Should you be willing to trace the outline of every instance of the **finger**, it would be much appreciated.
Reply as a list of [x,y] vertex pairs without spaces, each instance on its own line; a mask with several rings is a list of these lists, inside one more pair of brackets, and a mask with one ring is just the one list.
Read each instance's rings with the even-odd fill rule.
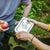
[[21,38],[20,38],[20,40],[25,40]]
[[20,35],[20,33],[16,33],[16,35]]
[[18,36],[17,35],[17,39],[20,39],[22,37]]
[[33,20],[31,19],[26,20],[29,22],[33,22]]
[[23,32],[23,34],[28,32],[23,31],[19,32],[22,34]]
[[18,37],[16,38],[21,40],[24,39],[20,36],[21,37]]
[[29,19],[26,20],[29,22]]
[[16,35],[16,37],[20,37],[22,35]]
[[15,25],[19,23],[19,22],[18,20],[15,24]]
[[0,32],[3,32],[1,29]]
[[10,28],[6,28],[8,29],[2,29],[0,30],[6,31]]
[[6,30],[5,28],[5,31],[9,29],[8,27]]
[[22,31],[15,34],[18,35],[22,35],[27,32]]
[[18,35],[22,33],[23,32],[20,32],[16,33],[16,35]]
[[4,23],[6,21],[1,21],[0,24]]
[[27,41],[25,39],[21,38],[19,39],[22,40]]
[[20,33],[25,33],[25,31],[22,31],[18,33],[22,34]]
[[22,36],[24,35],[19,34],[15,36],[19,39],[24,37]]
[[20,37],[17,37],[17,39],[20,39]]

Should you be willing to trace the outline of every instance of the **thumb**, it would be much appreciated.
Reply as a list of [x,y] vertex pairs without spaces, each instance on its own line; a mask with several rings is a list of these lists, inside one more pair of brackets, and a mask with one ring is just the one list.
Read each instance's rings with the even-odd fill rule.
[[33,20],[31,19],[26,20],[29,22],[33,22]]
[[15,24],[15,25],[19,23],[19,22],[18,20]]

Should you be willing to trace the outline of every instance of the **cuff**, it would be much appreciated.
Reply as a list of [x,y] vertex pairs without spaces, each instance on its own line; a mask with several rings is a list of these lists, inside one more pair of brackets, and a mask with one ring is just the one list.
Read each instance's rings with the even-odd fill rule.
[[50,24],[47,25],[49,26],[47,31],[50,31]]

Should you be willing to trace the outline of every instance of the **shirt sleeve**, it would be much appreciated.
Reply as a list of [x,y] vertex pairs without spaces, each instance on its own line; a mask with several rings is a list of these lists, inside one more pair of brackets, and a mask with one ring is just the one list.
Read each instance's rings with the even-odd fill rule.
[[31,0],[21,0],[22,3],[26,3],[30,1]]
[[49,26],[47,31],[50,31],[50,24],[47,25]]

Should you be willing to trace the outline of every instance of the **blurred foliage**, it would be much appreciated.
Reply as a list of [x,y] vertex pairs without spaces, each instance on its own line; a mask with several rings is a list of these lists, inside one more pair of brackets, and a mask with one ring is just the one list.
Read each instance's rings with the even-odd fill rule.
[[[47,11],[48,11],[48,7],[44,1],[34,1],[33,3],[32,1],[32,5],[31,14],[30,12],[29,17],[33,18],[34,17],[41,16],[42,14],[43,13]],[[31,17],[31,15],[32,15],[32,16]]]
[[[41,1],[33,0],[35,1],[32,0],[32,8],[29,15],[29,18],[33,18],[38,16],[42,16],[42,13],[45,13],[49,11],[49,6],[47,4],[48,2],[44,0],[45,1]],[[18,8],[15,16],[17,16],[17,19],[15,20],[20,20],[20,19],[23,15],[25,7],[25,5],[21,3],[20,4]]]

